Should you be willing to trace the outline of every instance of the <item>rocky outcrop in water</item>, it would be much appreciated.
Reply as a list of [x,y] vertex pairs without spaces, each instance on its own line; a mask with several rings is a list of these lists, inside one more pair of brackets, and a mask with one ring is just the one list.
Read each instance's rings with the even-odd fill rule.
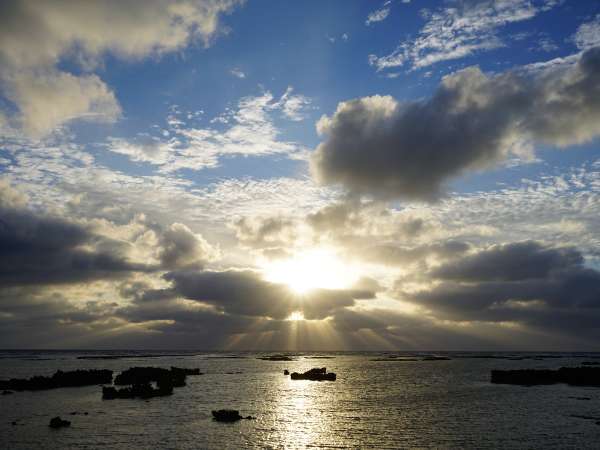
[[561,383],[576,386],[600,386],[600,367],[562,367],[558,370],[540,369],[500,370],[492,370],[491,375],[491,382],[499,384],[512,384],[528,386],[539,385],[545,385]]
[[49,427],[54,428],[58,428],[67,427],[71,425],[71,421],[61,419],[58,415],[57,417],[55,417],[50,420]]
[[18,379],[14,378],[9,380],[0,381],[0,390],[14,390],[18,391],[33,390],[43,390],[67,387],[74,387],[112,383],[112,371],[103,369],[99,370],[87,370],[63,371],[59,370],[53,375],[49,377],[43,376],[37,376],[27,379]]
[[289,370],[285,369],[283,373],[285,374],[283,375],[289,375],[290,374]]
[[291,375],[291,380],[300,380],[323,381],[336,381],[336,374],[331,372],[327,374],[325,366],[324,368],[314,368],[302,373],[293,372]]
[[173,394],[173,385],[163,381],[162,383],[158,383],[157,388],[154,388],[151,383],[137,383],[125,388],[119,389],[112,387],[102,387],[102,397],[104,400],[121,399],[130,399],[137,398],[146,399],[156,397],[168,396]]
[[255,418],[251,416],[244,417],[240,415],[238,410],[226,409],[219,410],[212,410],[213,420],[221,422],[235,422],[244,419],[250,420]]
[[268,361],[294,361],[294,359],[286,355],[280,354],[276,355],[270,355],[257,358],[258,359]]
[[[172,395],[174,387],[182,387],[186,385],[186,377],[189,375],[202,375],[199,369],[193,369],[172,367],[168,369],[153,367],[133,367],[122,372],[115,377],[114,385],[129,385],[131,386],[120,389],[111,386],[102,388],[102,398],[106,400],[140,398],[144,399]],[[152,386],[155,382],[156,387]]]
[[156,367],[133,367],[122,372],[115,377],[114,385],[128,385],[149,383],[154,382],[173,385],[171,387],[181,387],[186,385],[186,375],[201,375],[200,369],[189,369],[173,367],[170,370]]

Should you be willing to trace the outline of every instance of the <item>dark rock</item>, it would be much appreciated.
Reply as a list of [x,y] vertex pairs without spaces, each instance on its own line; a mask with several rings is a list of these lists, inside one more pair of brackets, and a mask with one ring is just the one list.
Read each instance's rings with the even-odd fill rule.
[[16,426],[17,425],[17,421],[12,421],[11,424],[12,426]]
[[67,427],[71,425],[71,422],[66,420],[61,419],[58,415],[57,417],[55,417],[50,420],[49,427],[54,428],[56,428]]
[[283,375],[289,375],[290,374],[289,370],[285,369],[283,373],[285,374]]
[[3,392],[2,390],[2,395],[9,395],[13,394],[13,392],[8,390],[4,390]]
[[591,398],[589,397],[583,397],[571,396],[567,398],[578,400],[591,400]]
[[336,373],[326,373],[326,368],[314,368],[302,373],[293,372],[291,375],[291,380],[301,380],[324,381],[336,381]]
[[224,409],[219,410],[212,410],[213,420],[221,422],[235,422],[245,418],[240,415],[238,410]]
[[444,361],[451,360],[451,358],[444,356],[434,356],[430,355],[432,356],[424,356],[422,359],[422,361]]
[[77,370],[64,372],[60,370],[50,377],[42,376],[37,376],[27,379],[14,379],[0,381],[0,390],[14,390],[18,391],[31,390],[43,390],[66,387],[75,387],[91,385],[112,383],[112,370]]
[[385,357],[383,358],[375,358],[370,360],[370,361],[383,362],[392,362],[390,361],[399,362],[411,362],[420,361],[419,359],[411,358],[390,357]]
[[491,375],[491,382],[501,384],[512,384],[528,386],[537,385],[546,385],[560,383],[564,383],[575,386],[600,386],[600,367],[562,367],[558,370],[540,369],[502,370],[492,370]]
[[272,361],[294,361],[294,359],[286,355],[278,354],[280,355],[270,355],[257,358],[261,360]]
[[161,384],[170,385],[173,387],[181,387],[186,385],[186,375],[202,375],[199,369],[191,369],[172,367],[168,369],[153,367],[133,367],[122,372],[115,377],[114,385],[123,385],[144,384],[154,382]]
[[304,356],[305,359],[333,359],[336,357],[334,356]]
[[168,396],[173,394],[173,386],[167,382],[163,381],[158,383],[157,388],[155,388],[149,383],[136,383],[129,387],[118,389],[111,387],[102,387],[102,398],[105,400],[120,399],[126,399],[139,398],[146,399],[154,397]]

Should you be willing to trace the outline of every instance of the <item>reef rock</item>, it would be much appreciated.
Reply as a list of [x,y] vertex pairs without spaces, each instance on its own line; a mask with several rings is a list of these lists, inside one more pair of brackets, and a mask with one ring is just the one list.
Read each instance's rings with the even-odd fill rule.
[[75,387],[91,385],[112,383],[112,370],[93,370],[78,370],[66,372],[59,370],[53,375],[49,377],[45,376],[37,376],[27,379],[14,379],[0,381],[0,390],[14,390],[18,391],[31,390],[43,390],[66,387]]
[[58,415],[50,420],[49,427],[54,428],[56,428],[67,427],[71,425],[71,422],[66,420],[61,419]]
[[278,355],[271,355],[260,357],[257,359],[268,361],[294,361],[294,359],[286,355],[280,354],[276,354]]
[[219,410],[212,410],[213,420],[221,422],[235,422],[239,420],[244,419],[244,417],[240,415],[238,410],[226,409]]
[[115,385],[128,385],[149,383],[154,382],[166,384],[170,384],[174,387],[181,387],[186,385],[186,375],[201,375],[200,369],[189,369],[173,367],[170,370],[156,367],[133,367],[122,372],[115,377]]
[[136,383],[129,387],[118,389],[111,387],[102,387],[102,398],[105,400],[120,399],[126,399],[139,398],[146,399],[154,397],[168,396],[173,394],[173,385],[169,384],[164,381],[158,382],[158,387],[154,388],[150,383]]
[[560,383],[576,386],[600,386],[600,367],[589,367],[562,367],[558,370],[540,369],[500,370],[492,370],[491,375],[491,382],[499,384],[512,384],[528,386],[537,385],[546,385]]
[[331,372],[327,374],[325,366],[322,368],[314,368],[302,373],[293,372],[291,375],[291,380],[301,380],[324,381],[336,381],[336,374]]

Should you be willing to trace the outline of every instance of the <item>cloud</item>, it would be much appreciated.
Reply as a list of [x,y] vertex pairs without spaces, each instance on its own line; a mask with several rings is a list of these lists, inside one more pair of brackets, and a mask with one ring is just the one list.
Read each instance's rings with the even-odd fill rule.
[[401,103],[389,96],[365,97],[340,103],[332,117],[323,116],[317,124],[317,131],[325,137],[311,157],[311,169],[316,179],[323,184],[340,184],[352,192],[387,198],[399,197],[408,199],[429,200],[439,197],[448,181],[467,171],[490,168],[513,155],[523,158],[532,158],[532,144],[538,142],[552,146],[565,147],[590,141],[600,133],[600,103],[596,94],[600,89],[600,48],[592,48],[582,54],[575,64],[528,73],[510,71],[496,75],[485,75],[478,67],[470,67],[445,77],[432,97],[418,101]]
[[179,223],[174,223],[160,233],[159,245],[161,248],[159,253],[159,257],[162,267],[169,269],[173,269],[189,267],[202,267],[208,261],[214,259],[218,256],[218,252],[200,235],[193,233],[186,225]]
[[575,249],[567,247],[558,248],[546,246],[538,242],[522,242],[491,246],[476,253],[430,271],[429,275],[436,283],[415,293],[407,294],[407,298],[429,309],[437,317],[450,320],[499,322],[512,322],[549,331],[589,337],[597,333],[597,321],[600,316],[600,271],[585,267],[582,255]]
[[164,276],[165,280],[172,282],[172,288],[173,295],[209,304],[226,313],[235,315],[268,317],[281,320],[287,318],[292,312],[301,311],[306,319],[324,319],[338,309],[353,306],[356,299],[369,299],[375,297],[373,292],[357,290],[338,290],[318,289],[301,296],[293,294],[287,286],[266,281],[257,272],[245,270],[209,271],[170,271]]
[[189,117],[176,110],[168,118],[169,125],[162,137],[141,135],[134,139],[110,138],[105,147],[108,151],[125,155],[133,161],[148,163],[159,167],[160,173],[172,173],[184,169],[200,170],[219,166],[223,157],[236,155],[251,156],[284,155],[291,159],[305,159],[306,149],[298,143],[279,139],[281,131],[275,124],[275,114],[279,113],[291,121],[300,121],[304,119],[306,110],[312,101],[305,96],[292,94],[294,88],[288,87],[284,94],[277,100],[270,92],[266,91],[256,96],[248,96],[240,99],[236,108],[227,108],[225,113],[210,120],[210,124],[204,127],[189,123]]
[[498,35],[498,30],[508,24],[531,19],[541,12],[546,11],[559,3],[554,0],[455,0],[448,6],[427,14],[427,22],[414,40],[400,44],[391,54],[380,57],[371,54],[368,61],[379,70],[401,66],[408,64],[414,69],[426,67],[438,62],[466,57],[477,52],[493,50],[505,45]]
[[151,266],[132,262],[126,256],[126,247],[119,242],[95,234],[77,223],[60,218],[47,215],[37,215],[25,208],[18,196],[5,186],[0,191],[0,268],[0,286],[27,286],[62,283],[71,283],[101,279],[117,279],[136,271],[145,272],[152,270]]
[[235,77],[242,79],[246,78],[246,74],[240,69],[238,68],[234,68],[230,70],[230,74]]
[[[239,1],[229,0],[170,1],[149,0],[141,7],[135,0],[82,2],[71,0],[53,0],[42,2],[19,0],[12,2],[3,2],[0,8],[0,83],[4,95],[19,111],[17,122],[30,135],[41,136],[74,119],[81,119],[109,122],[116,120],[120,113],[119,103],[110,89],[98,76],[89,73],[100,65],[104,56],[110,54],[124,60],[135,61],[151,55],[158,56],[181,49],[196,40],[202,40],[206,46],[219,31],[218,19],[221,14],[229,12]],[[65,61],[76,63],[83,73],[77,74],[63,70],[60,65]]]
[[311,99],[303,95],[293,94],[293,89],[290,85],[282,96],[278,103],[284,115],[289,119],[293,121],[302,121],[305,117],[305,112],[312,102]]
[[273,247],[283,245],[294,239],[295,230],[294,228],[295,224],[291,219],[282,217],[257,217],[253,218],[243,217],[234,221],[231,225],[235,232],[237,239],[243,244],[255,248]]
[[369,26],[373,23],[381,22],[387,18],[390,12],[390,8],[389,7],[385,7],[374,11],[369,14],[365,22],[365,25]]
[[130,141],[123,139],[109,137],[106,147],[109,151],[127,156],[131,161],[140,162],[146,162],[157,165],[166,164],[169,159],[169,154],[174,151],[172,147],[169,143],[162,142],[158,139],[143,139],[142,142]]
[[403,246],[395,244],[379,244],[363,248],[360,256],[365,260],[391,266],[398,265],[406,267],[411,264],[421,264],[425,258],[434,257],[438,260],[443,260],[452,259],[462,255],[467,252],[470,248],[469,244],[458,241],[448,240],[443,242],[413,246]]
[[584,50],[600,45],[600,15],[597,15],[593,20],[582,24],[579,26],[573,38],[576,45],[579,49]]
[[494,245],[484,251],[466,257],[461,260],[450,265],[444,265],[434,270],[431,274],[434,278],[448,280],[452,280],[468,282],[487,281],[518,281],[522,280],[549,277],[553,271],[567,269],[571,267],[577,267],[583,265],[583,259],[580,253],[573,248],[547,248],[534,241],[525,241],[527,242]]

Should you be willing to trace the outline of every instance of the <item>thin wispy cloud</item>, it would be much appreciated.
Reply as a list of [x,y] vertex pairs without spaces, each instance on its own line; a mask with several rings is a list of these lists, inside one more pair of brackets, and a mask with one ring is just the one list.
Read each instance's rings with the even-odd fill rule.
[[481,52],[496,49],[506,45],[499,33],[500,29],[508,24],[528,20],[556,5],[556,0],[542,0],[535,2],[528,0],[481,0],[479,1],[454,1],[446,7],[432,11],[423,11],[426,22],[416,38],[401,42],[393,52],[385,56],[369,55],[369,63],[378,70],[399,67],[407,67],[411,69],[421,69],[443,61],[463,58]]

